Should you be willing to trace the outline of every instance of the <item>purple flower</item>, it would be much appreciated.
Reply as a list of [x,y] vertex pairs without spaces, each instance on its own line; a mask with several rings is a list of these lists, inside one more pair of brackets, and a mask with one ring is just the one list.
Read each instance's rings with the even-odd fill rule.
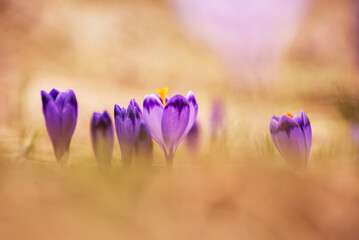
[[139,126],[139,130],[136,139],[135,147],[135,151],[136,159],[147,165],[151,165],[153,157],[153,147],[152,138],[150,134],[149,130],[147,126],[143,121]]
[[59,92],[57,89],[53,89],[48,93],[42,90],[41,92],[43,107],[43,112],[45,119],[47,130],[52,143],[56,158],[59,161],[63,160],[64,155],[69,152],[69,148],[72,137],[76,127],[78,112],[78,106],[75,94],[72,89],[67,90],[63,92]]
[[136,139],[140,126],[142,113],[140,108],[136,101],[132,98],[127,109],[123,107],[122,108],[117,105],[116,104],[114,108],[115,124],[118,141],[120,145],[122,156],[123,162],[127,164],[131,162]]
[[300,117],[295,114],[290,113],[280,116],[282,117],[273,116],[270,123],[270,130],[273,141],[278,150],[285,159],[291,162],[296,163],[302,163],[307,161],[309,156],[312,142],[312,132],[310,123],[308,117],[302,110]]
[[[167,2],[172,4],[175,15],[179,20],[183,27],[184,32],[200,41],[201,44],[210,48],[212,52],[218,56],[226,65],[229,71],[230,77],[239,82],[246,82],[246,84],[253,84],[258,83],[259,78],[265,80],[270,79],[268,76],[278,64],[280,58],[290,45],[306,14],[312,1],[308,0],[222,0],[171,0]],[[252,81],[254,77],[257,81]]]
[[169,99],[166,96],[167,89],[166,88],[157,91],[159,94],[146,95],[143,102],[143,119],[149,128],[152,137],[157,141],[164,151],[166,158],[168,164],[172,164],[174,154],[179,144],[191,129],[196,119],[198,111],[198,106],[194,95],[192,91],[189,91],[186,98],[181,95],[176,95]]
[[90,130],[92,147],[97,161],[100,167],[107,167],[111,165],[111,161],[113,152],[114,140],[114,131],[111,119],[107,111],[102,112],[104,113],[93,113],[93,117],[92,115]]

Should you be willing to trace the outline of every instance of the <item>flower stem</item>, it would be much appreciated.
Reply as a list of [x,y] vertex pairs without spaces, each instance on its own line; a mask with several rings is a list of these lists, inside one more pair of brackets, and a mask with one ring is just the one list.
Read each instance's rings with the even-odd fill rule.
[[165,153],[165,157],[167,162],[167,166],[170,167],[173,165],[174,154],[172,153]]
[[68,163],[69,157],[69,153],[67,150],[61,157],[57,159],[57,160],[60,164],[61,165],[64,167],[68,167],[69,161]]

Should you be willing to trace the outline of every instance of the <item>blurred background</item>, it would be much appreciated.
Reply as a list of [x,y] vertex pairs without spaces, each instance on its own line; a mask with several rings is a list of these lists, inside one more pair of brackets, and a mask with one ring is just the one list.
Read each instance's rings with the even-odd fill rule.
[[[160,1],[44,1],[40,0],[26,1],[15,1],[1,0],[0,9],[1,42],[0,47],[0,81],[1,131],[11,148],[24,147],[25,138],[38,131],[40,135],[45,135],[43,149],[39,152],[51,151],[46,134],[41,113],[40,90],[50,91],[53,87],[62,90],[73,88],[77,94],[80,114],[78,130],[74,137],[74,145],[79,141],[88,141],[88,122],[93,111],[112,110],[115,103],[126,107],[131,98],[135,98],[141,105],[144,96],[162,87],[169,87],[169,95],[186,94],[188,90],[193,90],[200,105],[199,118],[208,132],[209,109],[214,100],[219,99],[228,107],[229,123],[249,127],[262,133],[267,132],[267,125],[272,114],[303,110],[312,118],[326,110],[334,100],[337,89],[357,89],[358,41],[358,3],[350,0],[328,2],[319,0],[297,0],[289,2],[284,0],[227,1],[188,1],[184,0]],[[327,118],[314,133],[327,134],[324,128],[333,118]],[[20,144],[10,144],[11,141],[20,142]],[[22,149],[12,149],[18,152]]]
[[[359,2],[354,0],[250,0],[119,0],[46,0],[0,0],[0,158],[3,162],[0,189],[0,199],[5,202],[0,213],[0,229],[8,239],[45,239],[50,235],[57,239],[67,239],[75,232],[78,238],[94,239],[105,234],[110,240],[122,235],[126,239],[217,239],[338,239],[358,239],[359,233],[354,224],[358,219],[357,161],[358,137],[354,126],[358,122]],[[160,168],[150,171],[147,185],[132,175],[118,169],[107,179],[94,170],[95,162],[89,139],[89,123],[92,112],[107,109],[111,114],[115,103],[125,107],[133,97],[142,106],[143,96],[163,87],[168,87],[170,96],[179,93],[185,95],[189,89],[195,93],[199,106],[198,120],[201,128],[201,140],[196,155],[180,145],[175,159],[178,169],[172,173],[162,172],[165,157],[156,143],[154,165]],[[70,88],[75,91],[79,104],[79,121],[71,146],[70,160],[73,170],[58,170],[42,116],[40,90],[50,91],[53,87],[62,90]],[[313,172],[299,173],[288,167],[274,147],[269,136],[269,123],[272,116],[304,110],[312,122],[313,144],[309,167]],[[218,134],[214,134],[211,115],[219,102],[224,120]],[[114,165],[121,165],[119,146],[115,141]],[[59,213],[53,209],[63,209],[62,216],[58,219],[48,216]],[[271,189],[278,189],[279,193],[272,197]],[[350,172],[335,172],[343,167]],[[317,206],[327,215],[320,216]],[[50,224],[47,231],[40,227]],[[130,186],[135,186],[139,191],[132,191]],[[24,211],[29,217],[21,218]],[[89,234],[85,226],[92,228]],[[246,222],[242,228],[235,227]],[[302,203],[296,203],[297,196]],[[268,204],[261,202],[268,198]]]

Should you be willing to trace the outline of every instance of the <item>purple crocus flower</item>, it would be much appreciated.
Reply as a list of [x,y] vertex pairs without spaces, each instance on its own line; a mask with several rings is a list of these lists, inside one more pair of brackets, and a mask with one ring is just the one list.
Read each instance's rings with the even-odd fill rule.
[[257,80],[268,80],[268,74],[272,73],[277,66],[282,55],[290,46],[309,8],[312,1],[308,0],[206,0],[169,0],[168,2],[172,3],[174,14],[179,20],[179,22],[183,27],[184,32],[198,40],[205,46],[209,47],[226,65],[229,71],[230,76],[236,81],[248,84],[260,83]]
[[151,165],[153,157],[153,146],[152,139],[151,135],[147,126],[143,121],[139,126],[139,130],[136,139],[135,147],[135,151],[136,159],[138,160],[142,163],[146,165]]
[[296,163],[302,163],[307,161],[309,157],[312,141],[312,132],[310,123],[308,117],[302,110],[300,117],[295,114],[290,113],[280,116],[282,117],[273,116],[270,123],[270,130],[273,141],[278,150],[285,159],[291,162]]
[[192,91],[188,91],[187,97],[180,95],[176,95],[170,98],[167,98],[167,87],[161,90],[157,90],[157,94],[146,95],[143,102],[143,119],[149,128],[152,137],[157,141],[164,151],[166,159],[168,164],[172,164],[175,151],[180,143],[190,130],[196,120],[198,110],[198,106],[194,95]]
[[114,131],[111,119],[107,111],[102,112],[104,113],[93,113],[93,117],[92,115],[90,130],[92,147],[97,161],[100,167],[107,167],[111,165],[111,161],[113,152],[114,142]]
[[78,113],[78,106],[75,94],[72,89],[67,90],[63,92],[59,92],[57,89],[53,89],[48,93],[42,90],[41,92],[43,107],[43,112],[45,119],[47,130],[52,143],[56,158],[59,161],[63,160],[64,155],[69,152],[69,148],[72,136],[75,130],[77,121]]
[[126,165],[132,161],[133,150],[135,145],[136,138],[140,127],[142,113],[140,108],[136,101],[132,98],[127,109],[123,107],[122,108],[117,105],[116,104],[114,108],[115,124],[118,141],[120,145],[122,156],[123,161]]

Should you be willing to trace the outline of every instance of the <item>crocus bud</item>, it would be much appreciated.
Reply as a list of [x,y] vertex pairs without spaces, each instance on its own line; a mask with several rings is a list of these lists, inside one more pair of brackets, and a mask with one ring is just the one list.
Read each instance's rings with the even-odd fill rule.
[[116,104],[114,108],[115,124],[118,141],[120,145],[122,155],[122,159],[124,164],[129,164],[132,160],[133,150],[135,145],[136,137],[138,133],[141,121],[141,117],[142,113],[140,108],[134,99],[132,99],[127,109],[123,107],[122,108],[117,105]]
[[282,117],[273,116],[270,123],[270,130],[273,141],[276,147],[282,156],[288,161],[295,164],[300,164],[304,163],[308,160],[311,148],[312,140],[312,132],[310,123],[308,117],[302,110],[300,117],[295,114],[290,113],[280,116]]
[[149,130],[147,126],[144,122],[142,122],[139,127],[138,135],[137,135],[135,147],[136,159],[142,163],[146,165],[151,165],[153,158],[153,147],[152,138],[150,134]]
[[53,89],[48,93],[42,90],[41,92],[43,108],[42,108],[46,124],[47,131],[51,140],[56,158],[59,161],[64,160],[65,153],[69,153],[70,142],[76,127],[78,112],[78,107],[76,97],[74,92],[70,89],[60,93],[57,89]]
[[111,119],[107,111],[102,112],[104,113],[94,113],[92,117],[90,130],[92,146],[95,156],[99,166],[103,167],[107,167],[111,165],[111,161],[113,152],[114,140],[114,131]]

